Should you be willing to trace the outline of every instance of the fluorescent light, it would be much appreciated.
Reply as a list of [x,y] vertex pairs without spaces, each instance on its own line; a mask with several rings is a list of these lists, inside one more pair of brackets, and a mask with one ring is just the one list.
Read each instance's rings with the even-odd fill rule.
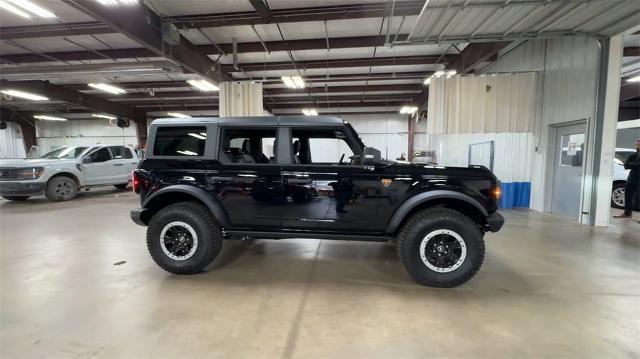
[[455,70],[450,70],[445,74],[447,74],[447,78],[449,78],[457,74],[457,71]]
[[189,84],[195,87],[201,91],[206,92],[218,91],[219,90],[218,86],[215,85],[205,80],[201,79],[192,79],[187,81]]
[[15,14],[28,19],[32,17],[27,13],[23,11],[4,0],[0,0],[0,8],[4,9]]
[[52,116],[44,115],[34,115],[33,117],[40,120],[59,121],[67,121],[67,119],[65,118],[56,117]]
[[318,116],[318,114],[317,110],[313,109],[303,109],[302,112],[305,116]]
[[208,135],[204,132],[201,132],[200,135],[205,137]]
[[96,0],[101,4],[107,6],[130,5],[135,5],[139,2],[136,0]]
[[175,112],[167,112],[166,114],[169,116],[179,118],[191,118],[191,116]]
[[299,76],[282,76],[281,78],[285,85],[286,86],[290,88],[304,88],[305,86],[304,80]]
[[192,151],[184,150],[179,150],[175,152],[185,155],[193,156],[197,156],[199,154],[197,153]]
[[14,5],[20,7],[25,10],[26,10],[35,15],[39,16],[43,18],[56,18],[56,15],[50,11],[35,4],[28,0],[8,0]]
[[89,83],[88,86],[97,89],[110,93],[115,94],[121,94],[126,93],[126,91],[122,89],[108,84],[102,83]]
[[441,70],[437,71],[432,75],[437,78],[438,77],[440,77],[444,75],[445,73],[445,71]]
[[640,82],[640,76],[636,76],[636,77],[631,78],[628,80],[626,81],[631,82]]
[[431,78],[428,78],[424,80],[423,84],[425,85],[429,85],[431,80]]
[[117,118],[113,116],[106,115],[100,114],[92,114],[93,117],[102,118],[112,120],[116,120]]
[[124,5],[135,5],[139,2],[136,0],[120,0],[120,3]]
[[206,140],[206,137],[199,134],[193,133],[188,133],[189,136],[199,139],[204,140]]
[[418,107],[414,106],[404,106],[400,109],[400,113],[403,114],[413,114],[417,112],[418,111]]
[[35,101],[44,101],[49,100],[49,98],[42,96],[26,92],[15,90],[0,90],[2,93],[15,97],[22,98]]

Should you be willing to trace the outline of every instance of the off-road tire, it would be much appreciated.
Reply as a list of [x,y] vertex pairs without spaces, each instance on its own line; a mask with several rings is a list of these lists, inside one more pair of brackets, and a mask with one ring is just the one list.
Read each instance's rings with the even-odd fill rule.
[[54,202],[67,201],[75,198],[78,192],[78,187],[74,179],[66,176],[56,176],[48,181],[46,189],[46,196],[49,201]]
[[[147,231],[147,245],[149,253],[158,266],[168,272],[176,274],[195,274],[203,271],[219,254],[222,248],[223,240],[221,228],[206,206],[196,202],[180,202],[168,206],[157,212],[150,220]],[[193,228],[197,236],[197,244],[195,252],[189,259],[177,260],[171,258],[163,251],[160,236],[164,227],[174,221],[184,222]]]
[[118,184],[114,185],[115,188],[123,190],[127,188],[128,184],[129,183],[125,183],[121,184]]
[[[614,201],[614,195],[617,193],[615,192],[620,190],[620,189],[624,190],[625,188],[625,182],[619,182],[613,184],[611,200],[611,205],[613,208],[624,209],[624,205],[619,204]],[[622,193],[622,198],[624,204],[624,193]],[[620,194],[619,192],[618,195]]]
[[[413,280],[422,285],[434,287],[454,287],[465,283],[475,275],[481,266],[484,259],[485,249],[482,232],[470,218],[454,210],[446,208],[432,208],[419,211],[412,216],[402,227],[397,238],[397,249],[399,257],[405,268]],[[466,256],[458,268],[448,273],[437,272],[429,268],[423,261],[420,254],[420,246],[423,239],[430,233],[437,230],[447,230],[455,232],[462,238],[466,247]]]
[[3,196],[1,197],[7,200],[14,201],[24,201],[31,197],[29,196]]

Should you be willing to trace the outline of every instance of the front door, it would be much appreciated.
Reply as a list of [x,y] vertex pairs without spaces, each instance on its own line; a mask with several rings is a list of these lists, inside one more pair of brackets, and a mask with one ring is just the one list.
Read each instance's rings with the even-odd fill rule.
[[294,163],[282,165],[283,190],[285,199],[282,214],[282,228],[296,230],[356,231],[376,232],[377,197],[379,178],[373,169],[358,165],[353,153],[359,150],[349,143],[349,138],[339,130],[320,130],[292,129],[291,142]]
[[551,204],[551,212],[567,217],[578,220],[580,215],[580,211],[584,166],[586,151],[585,145],[586,141],[586,128],[585,124],[577,124],[558,127],[556,129],[554,155],[554,163],[553,180]]
[[83,161],[82,168],[85,178],[85,185],[97,185],[114,182],[114,175],[119,167],[113,167],[116,163],[112,160],[112,156],[108,147],[102,147],[84,156],[89,158],[88,162]]

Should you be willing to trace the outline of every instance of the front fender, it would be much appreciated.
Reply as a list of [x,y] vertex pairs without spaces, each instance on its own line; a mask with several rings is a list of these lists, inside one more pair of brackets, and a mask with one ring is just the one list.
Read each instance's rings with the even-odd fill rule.
[[147,197],[142,204],[142,208],[148,208],[149,205],[153,200],[158,199],[162,196],[174,193],[182,193],[193,197],[202,202],[211,212],[219,223],[224,227],[228,227],[230,222],[224,208],[218,199],[213,195],[204,189],[203,188],[187,185],[177,184],[165,187],[155,192]]
[[396,210],[387,224],[386,233],[394,233],[407,215],[416,207],[428,201],[439,199],[451,199],[460,200],[474,206],[481,213],[486,217],[489,215],[485,207],[475,199],[466,194],[450,190],[434,190],[420,193],[413,196],[401,204]]

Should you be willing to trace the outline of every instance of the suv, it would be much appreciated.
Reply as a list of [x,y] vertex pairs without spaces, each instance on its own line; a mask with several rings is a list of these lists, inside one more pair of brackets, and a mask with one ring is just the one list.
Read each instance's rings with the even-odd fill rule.
[[22,201],[34,196],[45,194],[49,201],[66,201],[74,198],[80,189],[88,189],[92,187],[111,185],[122,189],[126,188],[132,177],[131,173],[138,166],[139,160],[136,154],[132,149],[122,146],[114,146],[97,145],[93,146],[66,146],[60,147],[36,159],[26,159],[0,160],[0,196],[8,200]]
[[141,207],[130,212],[133,222],[147,227],[147,245],[151,256],[160,267],[172,273],[189,274],[200,272],[218,256],[225,239],[262,238],[311,238],[384,242],[392,240],[396,243],[400,259],[412,278],[420,284],[439,287],[452,287],[468,281],[480,269],[485,253],[483,236],[486,231],[497,232],[505,221],[496,209],[500,190],[496,177],[484,167],[454,168],[397,163],[381,160],[380,151],[365,146],[351,125],[337,118],[293,116],[288,117],[259,117],[160,119],[151,122],[146,157],[134,173],[133,188],[140,195]]
[[623,209],[625,206],[625,186],[630,171],[624,168],[624,163],[629,156],[637,152],[635,149],[625,148],[616,148],[614,161],[613,180],[611,203],[612,207]]

